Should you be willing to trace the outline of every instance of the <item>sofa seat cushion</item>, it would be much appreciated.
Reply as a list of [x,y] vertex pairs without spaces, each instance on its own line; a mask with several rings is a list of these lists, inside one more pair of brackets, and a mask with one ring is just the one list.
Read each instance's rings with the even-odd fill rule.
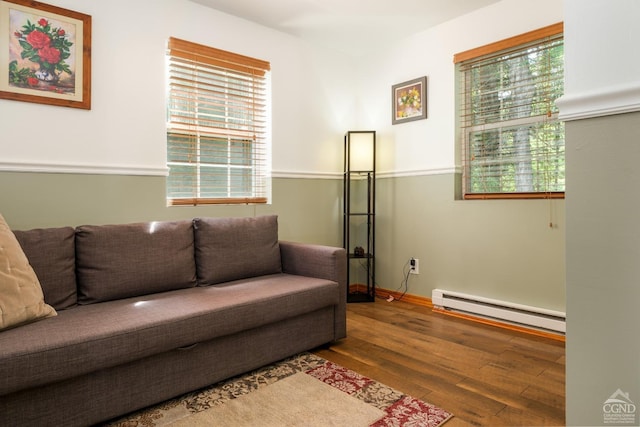
[[184,220],[95,226],[81,226],[76,228],[76,262],[78,286],[78,304],[88,304],[155,293],[196,286],[196,274],[194,256],[194,242],[192,222]]
[[0,395],[76,376],[242,331],[318,310],[339,303],[338,283],[329,280],[282,274],[276,274],[233,282],[215,287],[198,287],[71,308],[60,312],[59,316],[0,333]]

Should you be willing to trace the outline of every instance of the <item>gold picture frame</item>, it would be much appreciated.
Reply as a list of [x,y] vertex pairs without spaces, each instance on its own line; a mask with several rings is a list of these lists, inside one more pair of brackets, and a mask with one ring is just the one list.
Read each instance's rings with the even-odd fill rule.
[[91,16],[85,14],[30,0],[0,0],[0,71],[0,99],[6,99],[91,110]]

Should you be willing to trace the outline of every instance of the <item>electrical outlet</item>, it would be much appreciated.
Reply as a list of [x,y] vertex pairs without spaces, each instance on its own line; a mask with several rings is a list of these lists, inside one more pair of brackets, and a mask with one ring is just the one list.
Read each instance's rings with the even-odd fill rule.
[[419,260],[416,258],[411,258],[410,263],[410,274],[419,274]]

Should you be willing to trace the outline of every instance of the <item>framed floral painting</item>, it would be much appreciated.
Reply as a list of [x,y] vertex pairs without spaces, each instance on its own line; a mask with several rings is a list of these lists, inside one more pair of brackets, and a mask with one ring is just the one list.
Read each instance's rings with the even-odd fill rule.
[[0,90],[0,99],[7,99],[85,109],[91,109],[91,16],[77,12],[30,0],[0,0]]
[[392,86],[392,124],[397,124],[422,119],[426,119],[427,115],[427,76],[397,84]]

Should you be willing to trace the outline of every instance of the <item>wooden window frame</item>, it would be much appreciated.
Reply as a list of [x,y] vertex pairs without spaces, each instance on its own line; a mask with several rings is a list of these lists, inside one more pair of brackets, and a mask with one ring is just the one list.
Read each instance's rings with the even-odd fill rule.
[[167,202],[169,206],[229,204],[268,204],[270,173],[268,163],[270,145],[268,117],[268,90],[270,66],[269,62],[171,37],[168,42],[169,78],[167,113],[167,164],[169,171],[167,182]]
[[[512,50],[516,51],[529,44],[533,44],[537,42],[543,42],[548,39],[563,35],[564,29],[563,22],[555,24],[489,44],[455,54],[452,60],[456,66],[456,79],[460,78],[460,67],[462,63],[501,55],[506,51]],[[472,192],[467,192],[465,183],[467,170],[469,162],[466,144],[468,140],[464,134],[466,129],[470,129],[470,126],[465,128],[464,124],[460,123],[458,127],[460,131],[460,136],[463,152],[463,199],[561,199],[565,197],[565,191],[523,192],[492,192],[488,193]],[[461,97],[465,96],[466,88],[461,88]],[[557,113],[549,116],[553,120],[557,120]],[[459,111],[457,118],[462,122]]]

